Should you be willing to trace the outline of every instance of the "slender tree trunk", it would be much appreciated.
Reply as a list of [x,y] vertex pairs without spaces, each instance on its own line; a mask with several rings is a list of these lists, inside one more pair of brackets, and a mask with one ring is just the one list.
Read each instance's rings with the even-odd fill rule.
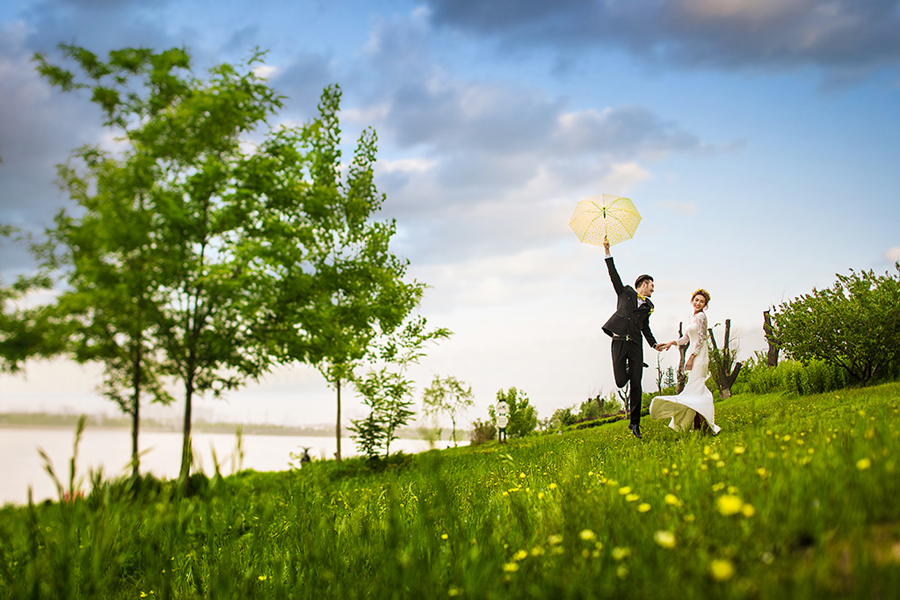
[[136,479],[139,475],[139,442],[140,404],[141,378],[142,371],[141,367],[142,361],[142,344],[138,342],[135,354],[136,354],[133,364],[133,392],[132,431],[132,477]]
[[335,458],[339,463],[341,460],[341,439],[342,435],[341,426],[341,379],[340,377],[336,379],[337,401],[337,409],[336,432],[336,446],[337,450],[335,454]]
[[186,382],[185,389],[185,409],[183,425],[183,435],[182,458],[180,473],[179,478],[184,486],[190,474],[190,470],[192,461],[191,422],[193,386],[192,377]]

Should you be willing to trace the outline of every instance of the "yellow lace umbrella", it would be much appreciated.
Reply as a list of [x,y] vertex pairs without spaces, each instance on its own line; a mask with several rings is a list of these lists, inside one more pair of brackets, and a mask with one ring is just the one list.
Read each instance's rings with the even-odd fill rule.
[[601,194],[578,202],[569,225],[576,234],[581,242],[602,246],[604,238],[608,238],[610,245],[614,245],[625,240],[632,239],[635,232],[642,218],[630,199],[609,194]]

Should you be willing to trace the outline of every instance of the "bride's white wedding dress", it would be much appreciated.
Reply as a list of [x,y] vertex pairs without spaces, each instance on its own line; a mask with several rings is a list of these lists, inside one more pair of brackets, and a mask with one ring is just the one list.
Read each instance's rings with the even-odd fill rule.
[[654,419],[671,418],[669,427],[677,431],[681,431],[691,428],[696,414],[700,414],[706,421],[714,433],[718,433],[721,428],[714,423],[714,413],[713,396],[705,384],[709,374],[709,354],[707,342],[707,318],[705,313],[701,311],[693,315],[685,335],[676,342],[680,346],[690,342],[690,350],[694,357],[692,367],[688,374],[687,384],[681,393],[675,396],[660,396],[653,399],[650,408],[650,416]]

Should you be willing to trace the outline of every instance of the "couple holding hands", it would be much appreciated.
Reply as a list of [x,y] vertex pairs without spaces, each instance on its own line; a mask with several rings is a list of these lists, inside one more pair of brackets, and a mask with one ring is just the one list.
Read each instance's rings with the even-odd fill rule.
[[704,383],[709,374],[708,366],[709,360],[707,340],[707,319],[704,311],[710,299],[709,293],[702,289],[695,290],[691,298],[693,312],[686,334],[679,339],[658,344],[649,327],[649,318],[654,308],[650,298],[654,290],[654,281],[650,275],[641,275],[636,279],[634,287],[623,285],[610,253],[608,240],[604,240],[605,260],[617,298],[617,310],[603,326],[603,331],[612,338],[612,361],[616,385],[621,388],[630,382],[629,406],[627,411],[630,418],[629,428],[635,437],[641,438],[640,423],[642,392],[641,383],[643,367],[642,335],[656,351],[668,350],[671,346],[689,344],[690,351],[685,363],[688,379],[684,390],[676,396],[658,396],[651,402],[650,416],[655,419],[671,418],[669,427],[676,430],[697,429],[708,426],[715,435],[720,429],[714,422],[713,396]]

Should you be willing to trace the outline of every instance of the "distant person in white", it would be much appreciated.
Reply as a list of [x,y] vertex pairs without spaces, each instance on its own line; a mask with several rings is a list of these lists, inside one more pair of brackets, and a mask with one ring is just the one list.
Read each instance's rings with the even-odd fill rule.
[[666,349],[674,345],[684,345],[689,343],[690,352],[684,364],[688,379],[684,390],[676,396],[660,396],[653,399],[650,408],[650,416],[654,419],[670,418],[669,427],[677,431],[683,431],[688,428],[703,429],[707,425],[715,435],[721,430],[715,423],[713,397],[706,385],[706,380],[709,375],[708,365],[709,361],[706,308],[710,299],[709,292],[701,288],[695,291],[691,298],[693,313],[685,335],[676,340],[663,344]]
[[507,439],[507,434],[506,429],[508,424],[509,406],[504,400],[500,400],[497,405],[497,414],[498,436],[499,442],[506,443]]

